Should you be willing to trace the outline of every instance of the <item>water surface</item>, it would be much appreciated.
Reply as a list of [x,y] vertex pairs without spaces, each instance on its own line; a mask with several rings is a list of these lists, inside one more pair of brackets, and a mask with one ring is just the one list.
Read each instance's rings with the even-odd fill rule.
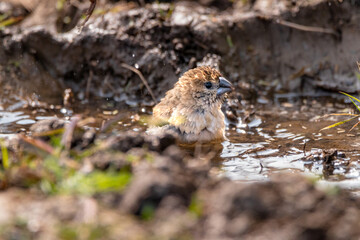
[[[222,149],[216,153],[214,158],[220,174],[239,181],[267,181],[271,175],[281,172],[300,172],[321,178],[321,183],[328,184],[335,184],[345,188],[354,189],[360,189],[360,168],[359,159],[360,151],[358,138],[360,133],[357,127],[349,133],[349,129],[357,120],[336,128],[320,131],[324,127],[345,118],[341,116],[325,116],[331,113],[354,112],[352,104],[342,98],[324,97],[302,97],[286,94],[284,95],[275,95],[272,100],[260,98],[254,102],[232,100],[230,104],[237,116],[237,121],[227,121],[227,140],[222,143]],[[99,129],[111,119],[117,118],[112,127],[114,132],[125,130],[139,132],[147,130],[146,123],[140,123],[142,118],[151,115],[151,108],[146,107],[120,108],[116,102],[108,100],[100,100],[94,103],[83,102],[67,108],[60,106],[30,107],[22,102],[14,103],[0,106],[0,137],[7,137],[22,131],[26,132],[31,124],[44,118],[58,117],[67,119],[76,114],[80,114],[84,117],[92,117],[96,120],[90,125]],[[335,160],[328,164],[323,163],[326,155],[323,150],[330,152],[338,149],[338,154]]]

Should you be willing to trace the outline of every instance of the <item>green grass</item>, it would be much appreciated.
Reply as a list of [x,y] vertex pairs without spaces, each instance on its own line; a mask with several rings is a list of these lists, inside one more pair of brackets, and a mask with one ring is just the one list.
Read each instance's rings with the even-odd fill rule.
[[1,139],[0,138],[0,143],[2,155],[2,164],[4,169],[8,169],[10,164],[9,160],[8,151],[3,140]]
[[127,186],[131,179],[131,173],[125,171],[119,172],[111,171],[100,171],[96,170],[88,174],[85,174],[77,172],[71,176],[63,179],[62,181],[58,182],[57,189],[58,193],[73,194],[92,195],[96,193],[121,191]]
[[198,198],[196,195],[193,195],[188,209],[189,209],[189,213],[190,212],[196,216],[198,218],[202,216],[203,212],[203,204]]
[[35,187],[47,194],[63,194],[92,195],[105,192],[117,192],[121,191],[128,185],[133,175],[128,167],[119,171],[110,168],[105,171],[94,169],[84,170],[84,160],[101,151],[106,151],[108,147],[107,144],[100,143],[91,145],[85,150],[82,151],[78,150],[66,149],[62,142],[62,136],[64,131],[53,131],[46,135],[50,140],[45,141],[40,138],[35,138],[22,136],[21,138],[24,142],[24,150],[16,153],[17,158],[12,163],[9,158],[9,154],[4,141],[0,139],[0,144],[2,155],[2,164],[3,168],[0,169],[0,182],[12,182],[12,179],[21,179],[21,181],[16,180],[16,184],[23,187]]
[[19,17],[15,17],[5,18],[4,20],[0,20],[0,29],[13,25],[21,21],[22,19],[23,21],[23,17],[21,16]]
[[227,43],[230,48],[233,48],[234,46],[232,39],[230,35],[227,35],[226,38]]
[[89,224],[74,224],[72,225],[68,224],[67,225],[59,226],[58,233],[58,235],[59,239],[64,240],[79,240],[83,239],[92,240],[104,239],[108,239],[108,230],[105,226]]
[[[326,130],[338,126],[355,119],[360,117],[360,107],[355,103],[360,103],[360,101],[359,99],[344,92],[339,92],[347,96],[355,106],[356,108],[359,112],[359,114],[342,113],[340,114],[331,114],[329,115],[338,116],[350,116],[350,118],[340,121],[328,126],[321,129],[320,131]],[[359,125],[360,121],[359,121],[353,125],[353,126],[349,131],[353,130],[355,127]]]

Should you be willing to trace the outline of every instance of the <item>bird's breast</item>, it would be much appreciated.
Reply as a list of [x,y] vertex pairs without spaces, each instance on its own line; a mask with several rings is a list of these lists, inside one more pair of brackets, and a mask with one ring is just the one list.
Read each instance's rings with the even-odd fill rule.
[[175,126],[182,132],[186,134],[192,134],[195,136],[206,135],[206,138],[219,138],[223,137],[224,132],[225,128],[224,119],[224,115],[220,109],[221,108],[216,106],[208,109],[203,109],[200,111],[197,109],[191,111],[188,109],[183,109],[181,110],[175,109],[170,119],[169,118],[169,123]]

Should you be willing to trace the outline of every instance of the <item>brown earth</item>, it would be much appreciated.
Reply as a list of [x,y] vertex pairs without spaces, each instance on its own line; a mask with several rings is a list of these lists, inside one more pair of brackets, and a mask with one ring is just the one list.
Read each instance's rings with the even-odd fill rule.
[[[349,1],[269,1],[259,0],[245,5],[238,3],[229,5],[225,10],[189,2],[178,1],[173,4],[161,4],[155,3],[138,7],[132,3],[117,3],[103,8],[107,13],[93,16],[81,33],[76,28],[67,33],[56,33],[56,21],[52,18],[45,24],[38,25],[38,21],[25,19],[23,23],[0,30],[0,38],[2,42],[0,49],[0,83],[8,89],[21,89],[29,95],[34,92],[42,100],[60,101],[63,90],[69,86],[78,94],[78,98],[83,99],[88,95],[114,98],[118,101],[149,103],[150,97],[147,90],[135,73],[120,64],[124,64],[137,67],[145,77],[156,96],[159,100],[163,93],[172,86],[182,72],[197,65],[208,64],[218,67],[233,83],[249,82],[256,85],[264,81],[279,83],[276,88],[308,94],[315,94],[318,88],[334,91],[356,92],[359,88],[356,73],[356,62],[359,53],[357,28],[359,24],[357,20],[358,5]],[[217,6],[217,1],[209,1],[210,6]],[[58,12],[58,20],[63,15]]]
[[[138,8],[132,3],[113,3],[109,9],[118,9],[92,18],[81,33],[66,24],[59,28],[56,10],[48,21],[30,14],[40,10],[28,7],[15,14],[28,16],[23,22],[0,30],[0,81],[2,102],[22,96],[26,99],[62,104],[64,89],[71,87],[79,100],[96,96],[113,98],[128,104],[141,103],[151,105],[150,96],[135,73],[122,66],[137,66],[158,98],[172,85],[183,71],[201,64],[209,64],[219,68],[240,88],[251,85],[247,97],[252,98],[258,85],[280,83],[280,88],[305,94],[316,94],[317,89],[353,91],[358,90],[356,72],[358,28],[357,13],[359,6],[349,1],[273,1],[257,0],[245,5],[227,2],[219,9],[219,1],[186,2],[178,1],[173,5],[155,3]],[[75,131],[68,143],[69,152],[93,151],[94,142],[100,139],[105,147],[79,160],[70,159],[66,156],[60,156],[58,165],[76,169],[81,173],[113,171],[118,174],[124,171],[131,173],[131,180],[123,190],[90,194],[47,194],[43,179],[54,181],[54,175],[49,177],[43,164],[47,156],[34,145],[19,138],[7,142],[12,166],[0,173],[0,238],[7,239],[240,239],[359,239],[360,231],[357,226],[360,219],[360,200],[345,190],[333,189],[319,190],[314,181],[295,174],[274,176],[266,183],[240,183],[217,177],[218,170],[207,157],[190,155],[178,147],[171,136],[150,137],[144,134],[120,133],[116,136],[86,128]],[[30,129],[34,138],[46,142],[52,141],[50,137],[34,137],[42,132],[49,132],[64,127],[64,121],[46,120],[33,125]],[[333,152],[320,159],[330,170],[340,156]],[[78,6],[73,17],[83,8]],[[314,155],[314,161],[320,160]]]
[[[46,176],[41,165],[35,168],[28,166],[21,157],[34,151],[34,145],[14,139],[8,147],[11,153],[12,165],[1,178],[0,207],[0,235],[2,239],[164,239],[315,239],[359,239],[360,230],[357,226],[360,219],[360,200],[346,191],[334,188],[320,190],[315,186],[316,181],[296,174],[286,174],[274,175],[268,182],[256,183],[239,183],[214,175],[211,162],[205,158],[193,158],[174,145],[174,139],[170,136],[151,137],[143,134],[122,133],[117,137],[106,138],[107,147],[78,162],[80,171],[87,171],[89,175],[94,170],[106,171],[110,169],[117,172],[131,171],[132,179],[124,190],[86,194],[46,194],[40,180]],[[34,134],[61,128],[63,123],[57,120],[43,120],[32,127]],[[71,146],[74,151],[82,141],[78,140]],[[65,157],[59,159],[59,165],[69,160]],[[101,133],[97,138],[104,139]],[[134,159],[129,162],[129,155]],[[34,139],[44,139],[42,136]]]

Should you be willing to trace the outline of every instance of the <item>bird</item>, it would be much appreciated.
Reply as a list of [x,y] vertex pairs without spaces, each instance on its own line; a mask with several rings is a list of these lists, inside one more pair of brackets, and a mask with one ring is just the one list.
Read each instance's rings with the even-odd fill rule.
[[182,143],[208,142],[215,141],[221,141],[225,139],[225,117],[221,109],[221,107],[225,99],[226,94],[234,90],[233,86],[228,80],[223,77],[219,71],[209,66],[202,66],[186,71],[175,84],[173,88],[166,92],[165,96],[161,100],[153,109],[153,118],[156,123],[166,123],[162,126],[152,127],[148,129],[148,134],[165,133],[169,133],[174,135]]

